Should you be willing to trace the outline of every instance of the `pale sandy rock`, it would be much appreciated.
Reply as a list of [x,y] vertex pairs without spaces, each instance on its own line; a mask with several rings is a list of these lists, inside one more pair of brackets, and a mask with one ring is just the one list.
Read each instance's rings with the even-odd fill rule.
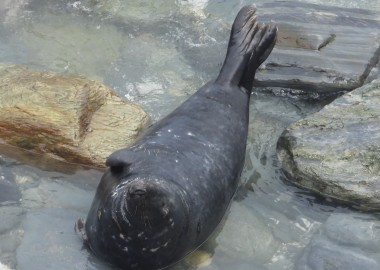
[[104,166],[105,159],[109,154],[133,141],[148,121],[148,116],[140,106],[123,100],[116,96],[111,89],[101,84],[76,75],[62,75],[35,71],[22,66],[10,65],[0,65],[0,138],[3,143],[45,154],[50,154],[56,158],[65,160],[69,162],[100,166]]

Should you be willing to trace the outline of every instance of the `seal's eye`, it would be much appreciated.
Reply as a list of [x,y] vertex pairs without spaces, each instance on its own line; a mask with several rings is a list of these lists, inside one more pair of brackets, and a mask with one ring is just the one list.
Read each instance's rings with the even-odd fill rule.
[[110,169],[111,173],[114,174],[120,174],[122,173],[124,168],[122,167],[124,166],[111,166]]

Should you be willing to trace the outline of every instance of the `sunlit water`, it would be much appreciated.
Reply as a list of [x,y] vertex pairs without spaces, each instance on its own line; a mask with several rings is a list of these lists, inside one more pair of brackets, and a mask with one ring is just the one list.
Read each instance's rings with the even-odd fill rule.
[[[102,82],[114,88],[121,96],[141,104],[149,113],[155,122],[171,111],[203,84],[215,77],[222,63],[228,38],[230,25],[239,8],[251,1],[213,1],[199,0],[179,1],[169,0],[153,1],[95,0],[73,1],[51,0],[1,0],[0,5],[0,62],[19,63],[43,70],[80,74]],[[374,226],[375,239],[380,236],[379,221],[370,214],[361,214],[347,208],[334,205],[289,184],[282,173],[276,155],[276,141],[286,126],[295,121],[321,109],[328,100],[311,100],[294,96],[289,96],[279,88],[276,95],[259,92],[253,93],[250,108],[250,123],[246,162],[242,177],[241,184],[226,220],[218,231],[201,249],[212,255],[212,260],[198,267],[204,269],[274,269],[298,269],[307,256],[308,244],[313,241],[327,241],[342,250],[360,249],[363,255],[376,259],[380,246],[365,237],[366,225]],[[6,265],[13,269],[27,270],[42,269],[113,269],[92,256],[83,246],[73,231],[74,223],[78,217],[85,217],[90,206],[101,172],[93,170],[78,170],[70,174],[39,169],[1,155],[0,163],[0,269]],[[310,3],[322,3],[346,7],[380,9],[378,1],[310,1]],[[346,228],[355,219],[358,225],[350,230],[363,236],[360,240],[351,241],[343,234],[332,237],[329,233],[339,231],[335,220],[347,221]],[[172,269],[197,269],[188,261],[183,261]]]

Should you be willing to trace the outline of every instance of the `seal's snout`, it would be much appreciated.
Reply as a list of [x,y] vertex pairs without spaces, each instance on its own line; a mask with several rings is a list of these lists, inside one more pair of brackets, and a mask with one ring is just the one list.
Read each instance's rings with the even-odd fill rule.
[[144,198],[147,193],[147,186],[142,182],[138,182],[131,184],[128,188],[127,193],[127,197],[131,198],[132,199],[139,199]]
[[124,200],[119,207],[125,208],[125,212],[129,222],[135,226],[142,228],[145,227],[149,228],[151,224],[155,224],[155,230],[159,229],[159,226],[163,230],[170,225],[170,220],[177,211],[181,204],[176,197],[175,187],[151,180],[139,179],[131,182],[126,188],[125,202]]
[[133,198],[131,199],[136,199],[145,197],[146,191],[145,189],[131,189],[133,190],[129,190],[129,197]]

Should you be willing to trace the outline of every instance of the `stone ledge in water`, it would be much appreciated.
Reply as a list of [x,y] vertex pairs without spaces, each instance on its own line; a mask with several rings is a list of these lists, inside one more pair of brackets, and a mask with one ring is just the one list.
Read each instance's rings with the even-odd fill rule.
[[284,131],[278,142],[277,149],[279,158],[282,162],[282,167],[296,185],[313,191],[323,196],[335,199],[364,210],[380,210],[380,204],[380,80],[376,80],[371,84],[364,86],[344,95],[325,107],[321,111],[292,124]]
[[35,71],[22,66],[12,65],[0,65],[0,134],[1,142],[7,144],[30,150],[39,153],[48,154],[57,159],[63,160],[74,163],[78,163],[104,167],[105,158],[112,152],[125,146],[135,139],[147,122],[149,117],[138,105],[125,101],[116,96],[111,89],[99,83],[74,75],[64,75]]
[[266,3],[258,7],[258,14],[259,20],[269,21],[274,20],[279,27],[277,45],[263,67],[262,71],[257,73],[258,85],[265,86],[275,86],[299,89],[310,92],[318,91],[322,93],[351,90],[361,86],[371,70],[379,60],[380,52],[380,22],[377,12],[359,9],[350,9],[288,1],[282,1],[273,3]]
[[369,215],[332,214],[328,219],[322,228],[320,234],[316,234],[308,245],[304,250],[302,254],[297,261],[294,269],[299,270],[306,270],[323,269],[327,270],[338,269],[352,270],[361,269],[365,270],[380,269],[380,224],[378,219],[367,216]]

